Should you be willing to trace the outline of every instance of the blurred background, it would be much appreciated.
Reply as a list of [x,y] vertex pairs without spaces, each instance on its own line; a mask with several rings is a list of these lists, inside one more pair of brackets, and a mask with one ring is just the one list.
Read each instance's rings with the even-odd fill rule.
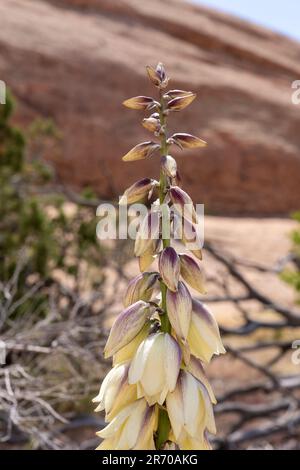
[[171,87],[195,91],[198,99],[183,113],[169,120],[174,130],[194,133],[210,144],[202,151],[177,156],[184,187],[197,203],[206,204],[204,267],[207,279],[207,301],[218,319],[228,354],[213,361],[207,371],[219,399],[216,407],[218,434],[213,442],[216,449],[300,449],[300,329],[300,143],[300,104],[293,103],[293,82],[300,80],[299,1],[259,1],[109,0],[12,0],[0,3],[0,78],[7,86],[6,104],[0,104],[0,449],[93,449],[97,444],[95,433],[103,424],[103,417],[94,414],[91,402],[111,364],[103,359],[102,351],[112,319],[120,311],[126,284],[138,271],[131,241],[101,242],[96,238],[96,209],[101,200],[117,203],[119,195],[132,183],[145,176],[157,177],[158,168],[156,158],[130,165],[121,162],[121,157],[133,146],[149,137],[140,124],[142,116],[121,107],[125,98],[154,92],[145,75],[145,65],[163,61],[172,80]]

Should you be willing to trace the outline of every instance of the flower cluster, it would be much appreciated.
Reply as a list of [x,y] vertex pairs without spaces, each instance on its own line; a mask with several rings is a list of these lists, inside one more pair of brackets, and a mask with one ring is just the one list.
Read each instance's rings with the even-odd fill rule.
[[[131,109],[149,111],[150,116],[142,120],[142,125],[159,139],[159,143],[151,140],[137,145],[123,157],[123,161],[134,161],[152,157],[159,149],[161,157],[159,182],[146,177],[127,189],[120,200],[121,204],[155,200],[140,226],[135,243],[135,255],[139,258],[140,274],[130,282],[124,297],[124,310],[114,322],[104,352],[106,358],[113,357],[113,367],[103,381],[98,396],[93,400],[98,404],[96,411],[104,410],[107,426],[97,434],[103,439],[98,449],[206,449],[210,449],[207,434],[216,432],[212,405],[216,402],[213,391],[205,374],[203,363],[208,363],[214,354],[225,353],[215,318],[205,304],[191,296],[187,284],[201,294],[205,294],[204,276],[198,260],[202,259],[201,248],[193,245],[191,254],[177,253],[171,242],[175,221],[170,210],[169,225],[171,237],[165,237],[162,228],[162,206],[175,209],[174,213],[181,217],[192,233],[198,217],[190,196],[180,188],[180,178],[175,160],[169,153],[169,149],[173,144],[182,149],[203,147],[207,144],[198,137],[184,133],[177,133],[167,136],[167,116],[186,107],[196,98],[194,93],[181,90],[165,91],[169,80],[161,63],[155,68],[147,67],[147,72],[150,80],[158,90],[159,98],[155,99],[147,96],[138,96],[125,101],[124,105]],[[188,247],[185,231],[182,235],[182,242]],[[156,259],[158,271],[150,269]]]

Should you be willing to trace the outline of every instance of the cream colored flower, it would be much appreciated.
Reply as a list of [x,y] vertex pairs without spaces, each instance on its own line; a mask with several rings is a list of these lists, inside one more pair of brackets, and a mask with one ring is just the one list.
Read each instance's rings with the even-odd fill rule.
[[209,395],[204,385],[191,374],[183,369],[180,373],[175,390],[167,395],[166,404],[175,440],[182,450],[193,449],[197,448],[200,450],[205,448],[205,431],[207,430],[211,433],[215,433],[216,431],[212,405]]
[[192,304],[192,313],[190,327],[188,334],[187,339],[191,353],[192,354],[203,361],[208,363],[214,354],[217,355],[222,354],[226,352],[222,343],[218,326],[213,314],[209,310],[206,305],[197,300],[193,299]]
[[133,359],[128,372],[128,382],[131,384],[137,384],[138,392],[138,397],[145,397],[149,404],[152,405],[155,403],[163,404],[165,400],[167,393],[175,389],[181,362],[181,350],[175,339],[168,334],[160,333],[155,333],[146,338],[140,345],[134,358]]
[[105,440],[98,446],[97,450],[155,450],[155,446],[153,436],[157,428],[158,416],[157,418],[158,411],[156,406],[149,407],[147,403],[144,399],[139,399],[126,407],[115,416],[114,418],[104,429],[96,434]]
[[92,401],[96,403],[99,403],[95,411],[100,411],[105,410],[106,416],[106,420],[109,421],[115,417],[121,410],[123,408],[133,402],[137,399],[137,393],[136,386],[128,384],[128,377],[129,363],[123,363],[123,364],[115,366],[105,377],[101,385],[99,393]]

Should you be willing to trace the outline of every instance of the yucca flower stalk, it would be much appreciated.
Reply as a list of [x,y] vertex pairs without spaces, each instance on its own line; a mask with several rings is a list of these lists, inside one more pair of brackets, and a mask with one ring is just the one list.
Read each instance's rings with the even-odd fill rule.
[[[107,426],[96,434],[104,439],[97,449],[183,449],[210,449],[208,434],[216,432],[212,405],[217,402],[204,370],[203,363],[208,363],[212,356],[225,353],[216,320],[205,304],[193,298],[186,284],[202,295],[206,293],[203,270],[199,263],[202,258],[201,246],[195,246],[197,215],[193,202],[189,195],[180,188],[180,178],[175,159],[168,153],[173,144],[182,149],[192,149],[204,147],[207,143],[198,137],[185,133],[176,133],[170,136],[167,132],[167,119],[171,114],[182,110],[192,103],[196,96],[193,92],[173,89],[165,91],[169,81],[163,65],[159,63],[156,68],[147,67],[148,77],[158,91],[158,98],[139,96],[126,100],[123,104],[128,108],[150,112],[149,116],[143,119],[142,125],[154,135],[154,139],[138,144],[123,157],[123,161],[130,162],[154,157],[160,151],[160,172],[159,181],[147,177],[135,183],[126,190],[120,200],[120,205],[155,200],[140,226],[135,243],[135,253],[138,258],[141,273],[130,282],[124,297],[124,309],[114,322],[105,349],[105,358],[113,357],[113,368],[103,381],[98,396],[93,400],[99,404],[95,411],[104,410]],[[176,252],[173,241],[176,221],[181,218],[187,231],[194,236],[191,254]],[[184,229],[180,240],[188,248],[190,238]],[[157,270],[151,268],[156,261]]]

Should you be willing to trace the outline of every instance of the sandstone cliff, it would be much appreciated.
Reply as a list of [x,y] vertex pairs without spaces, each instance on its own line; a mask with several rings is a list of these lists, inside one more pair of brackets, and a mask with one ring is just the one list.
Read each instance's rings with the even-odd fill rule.
[[291,103],[291,82],[300,78],[300,44],[267,30],[205,8],[196,7],[179,0],[67,0],[57,1],[11,0],[0,4],[0,76],[14,92],[19,101],[18,122],[26,123],[36,116],[53,117],[64,134],[63,155],[54,161],[61,178],[67,183],[77,186],[92,185],[101,196],[114,197],[139,177],[157,173],[157,159],[130,164],[121,163],[121,156],[132,146],[150,136],[139,124],[142,117],[139,113],[122,108],[121,103],[127,97],[151,92],[144,71],[145,64],[155,65],[157,61],[163,61],[172,77],[172,86],[197,91],[198,99],[188,110],[175,116],[172,122],[174,129],[192,132],[208,141],[209,147],[196,153],[191,152],[177,158],[184,182],[195,201],[205,203],[208,210],[214,213],[259,215],[286,214],[300,207],[300,107]]

